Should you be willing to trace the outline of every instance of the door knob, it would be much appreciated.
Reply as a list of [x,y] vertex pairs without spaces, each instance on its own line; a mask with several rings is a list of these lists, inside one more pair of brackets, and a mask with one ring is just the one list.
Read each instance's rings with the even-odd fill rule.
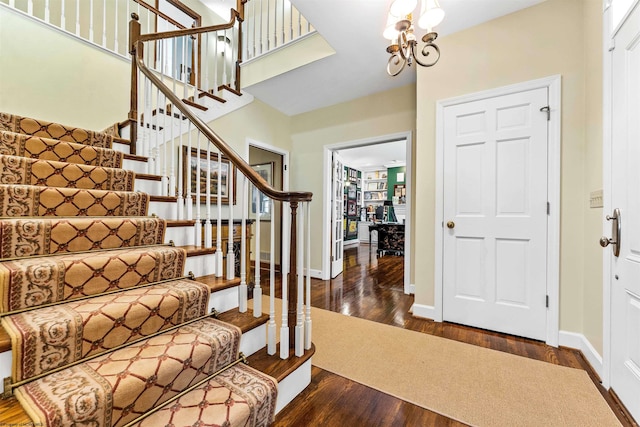
[[620,252],[621,230],[621,224],[620,211],[617,207],[611,216],[607,215],[606,218],[607,221],[612,221],[612,237],[608,239],[605,235],[599,240],[600,245],[604,248],[611,244],[612,246],[613,256],[618,257]]
[[452,229],[455,227],[455,223],[452,221],[448,221],[446,224],[447,228]]

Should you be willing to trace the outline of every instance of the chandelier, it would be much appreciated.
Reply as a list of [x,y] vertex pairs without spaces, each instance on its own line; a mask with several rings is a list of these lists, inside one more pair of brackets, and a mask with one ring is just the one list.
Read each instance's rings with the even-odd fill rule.
[[443,20],[445,13],[436,0],[422,0],[420,16],[418,20],[418,27],[428,30],[426,34],[418,41],[414,33],[414,27],[412,19],[412,14],[419,0],[394,0],[390,7],[386,27],[383,33],[384,38],[392,41],[386,50],[391,55],[387,65],[387,73],[391,76],[396,76],[407,66],[411,66],[414,60],[418,64],[425,67],[430,67],[436,64],[440,57],[440,51],[437,45],[433,43],[438,34],[432,30],[436,26]]

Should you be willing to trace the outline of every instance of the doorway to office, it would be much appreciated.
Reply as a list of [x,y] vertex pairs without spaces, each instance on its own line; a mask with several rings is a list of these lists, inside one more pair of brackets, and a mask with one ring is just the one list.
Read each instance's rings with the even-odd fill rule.
[[[346,249],[351,254],[355,248],[361,251],[371,251],[372,257],[402,257],[403,273],[402,291],[407,294],[414,294],[414,287],[410,282],[411,260],[411,196],[412,156],[411,132],[402,133],[329,145],[325,146],[324,193],[325,206],[323,211],[323,279],[328,280],[341,274],[343,263],[355,257],[343,258]],[[391,246],[377,243],[381,236],[387,244],[391,242]],[[389,237],[388,229],[393,229]],[[378,226],[385,229],[379,231]]]

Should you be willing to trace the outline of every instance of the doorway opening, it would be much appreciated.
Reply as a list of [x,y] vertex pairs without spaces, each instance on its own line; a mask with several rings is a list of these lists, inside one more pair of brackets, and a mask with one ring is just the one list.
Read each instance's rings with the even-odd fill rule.
[[400,264],[403,271],[402,291],[407,294],[414,294],[414,287],[410,282],[411,260],[411,158],[412,151],[411,132],[353,141],[325,146],[324,193],[325,197],[323,235],[323,281],[339,275],[344,263],[355,257],[343,255],[351,254],[353,250],[370,252],[373,257],[396,257],[402,260]]

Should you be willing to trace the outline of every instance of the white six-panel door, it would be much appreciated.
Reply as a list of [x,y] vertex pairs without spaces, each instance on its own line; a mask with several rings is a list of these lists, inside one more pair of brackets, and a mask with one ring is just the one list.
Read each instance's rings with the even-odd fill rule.
[[610,384],[635,419],[640,421],[640,4],[636,6],[616,35],[612,61],[612,166],[612,189],[611,206],[620,210],[620,252],[618,258],[612,254],[611,304],[610,309],[611,316],[610,331],[611,343]]
[[547,88],[533,90],[449,106],[444,108],[443,281],[443,320],[541,340],[546,338],[547,246],[547,113],[539,109],[548,105]]

